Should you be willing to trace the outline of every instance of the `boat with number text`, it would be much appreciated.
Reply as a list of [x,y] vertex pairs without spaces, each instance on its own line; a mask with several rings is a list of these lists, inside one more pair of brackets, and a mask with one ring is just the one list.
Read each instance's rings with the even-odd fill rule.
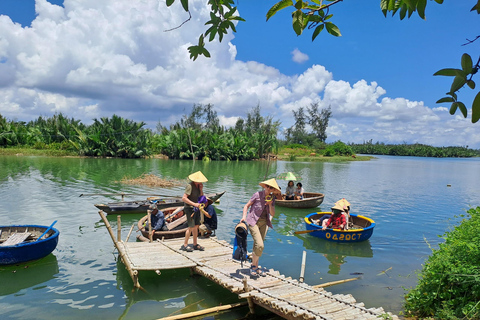
[[326,215],[330,215],[332,212],[316,212],[308,215],[304,218],[307,231],[301,233],[308,233],[312,235],[329,241],[340,242],[358,242],[367,240],[372,236],[375,225],[375,222],[371,219],[364,216],[354,214],[350,214],[348,221],[349,221],[349,225],[348,230],[334,229],[330,229],[322,230],[321,222],[321,218]]

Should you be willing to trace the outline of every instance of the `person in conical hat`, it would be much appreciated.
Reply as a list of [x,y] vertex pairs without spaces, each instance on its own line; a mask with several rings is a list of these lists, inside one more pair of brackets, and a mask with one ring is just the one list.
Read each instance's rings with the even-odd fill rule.
[[259,261],[264,249],[264,240],[269,227],[272,228],[271,219],[275,214],[275,194],[282,193],[275,179],[273,178],[259,183],[263,190],[254,193],[243,209],[243,215],[241,221],[246,222],[253,238],[253,243],[252,264],[250,268],[250,272],[251,276],[265,276],[264,271],[259,266]]
[[350,210],[350,203],[344,198],[341,199],[334,204],[337,205],[338,205],[343,207],[345,212],[347,212],[347,214]]
[[[208,181],[201,171],[198,171],[189,175],[188,178],[190,182],[186,187],[182,200],[184,203],[184,213],[187,218],[188,228],[185,234],[184,244],[181,246],[180,250],[191,252],[194,250],[199,250],[203,251],[204,247],[197,243],[198,237],[199,227],[201,223],[201,212],[198,210],[194,210],[194,208],[199,208],[201,204],[197,201],[203,194],[203,183]],[[190,235],[191,233],[193,237],[193,247],[190,247],[188,243]]]
[[338,206],[336,205],[343,207],[344,211],[344,213],[346,220],[345,230],[349,229],[349,225],[351,225],[350,220],[350,203],[344,198],[341,199],[335,203],[335,206]]
[[203,174],[201,171],[196,171],[198,172],[193,173],[188,176],[188,179],[193,182],[202,183],[207,182],[208,180]]
[[327,228],[340,229],[344,229],[346,225],[346,219],[344,214],[344,210],[343,206],[339,204],[335,204],[331,209],[332,210],[332,214],[330,218],[328,220],[324,220],[322,224],[322,229],[324,230]]

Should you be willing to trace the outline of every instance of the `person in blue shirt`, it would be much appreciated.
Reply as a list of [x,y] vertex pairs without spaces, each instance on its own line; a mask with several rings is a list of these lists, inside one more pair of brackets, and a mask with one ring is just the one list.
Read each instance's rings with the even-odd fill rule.
[[151,216],[151,222],[152,228],[150,228],[147,221],[145,228],[145,229],[150,231],[149,232],[153,234],[156,231],[167,231],[168,229],[166,225],[165,220],[164,213],[160,210],[157,208],[156,204],[152,204],[149,209]]

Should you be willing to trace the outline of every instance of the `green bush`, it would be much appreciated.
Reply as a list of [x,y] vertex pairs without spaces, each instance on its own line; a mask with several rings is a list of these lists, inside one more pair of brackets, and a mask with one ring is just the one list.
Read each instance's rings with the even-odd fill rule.
[[284,146],[284,148],[299,149],[307,149],[309,148],[305,145],[295,143],[293,144],[289,144]]
[[354,153],[351,147],[340,141],[338,141],[326,147],[324,152],[324,156],[350,156],[354,154]]
[[405,310],[408,315],[422,318],[431,317],[438,319],[480,319],[480,207],[468,210],[467,214],[458,226],[443,235],[445,242],[439,245],[439,250],[432,250],[432,255],[428,258],[419,275],[419,281],[416,287],[410,290],[406,296]]

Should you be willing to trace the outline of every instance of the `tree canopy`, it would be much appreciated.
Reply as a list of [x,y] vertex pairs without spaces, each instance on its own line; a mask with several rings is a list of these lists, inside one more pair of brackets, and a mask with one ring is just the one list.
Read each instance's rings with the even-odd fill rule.
[[[267,21],[280,11],[289,8],[292,12],[292,29],[298,35],[302,35],[306,29],[312,30],[312,42],[324,29],[329,34],[337,37],[341,35],[340,29],[333,21],[332,7],[344,1],[342,0],[316,0],[306,1],[280,0],[271,7],[266,14]],[[206,31],[200,34],[198,44],[189,47],[190,58],[195,60],[201,55],[209,58],[211,53],[206,49],[205,38],[210,42],[216,39],[221,42],[225,34],[236,31],[235,23],[244,19],[238,15],[236,2],[232,0],[208,0],[207,4],[210,9],[210,20],[204,23],[208,27]],[[439,99],[436,103],[451,103],[450,114],[454,115],[458,109],[464,117],[468,118],[468,111],[465,103],[460,100],[457,93],[466,86],[473,90],[477,89],[473,78],[480,68],[480,55],[473,58],[465,52],[460,59],[460,68],[445,68],[438,71],[433,75],[454,77],[452,83],[445,96]],[[416,12],[421,19],[426,19],[427,0],[380,0],[380,8],[385,17],[397,15],[400,19],[409,18]],[[471,105],[472,109],[471,122],[476,123],[480,118],[480,91],[478,91]],[[480,0],[471,0],[473,4],[471,11],[480,15]],[[180,0],[183,9],[189,13],[189,0]],[[472,43],[480,39],[480,34],[472,40],[468,40],[468,43]],[[176,0],[166,0],[167,6],[171,6]],[[442,4],[444,0],[433,0],[438,4]]]

